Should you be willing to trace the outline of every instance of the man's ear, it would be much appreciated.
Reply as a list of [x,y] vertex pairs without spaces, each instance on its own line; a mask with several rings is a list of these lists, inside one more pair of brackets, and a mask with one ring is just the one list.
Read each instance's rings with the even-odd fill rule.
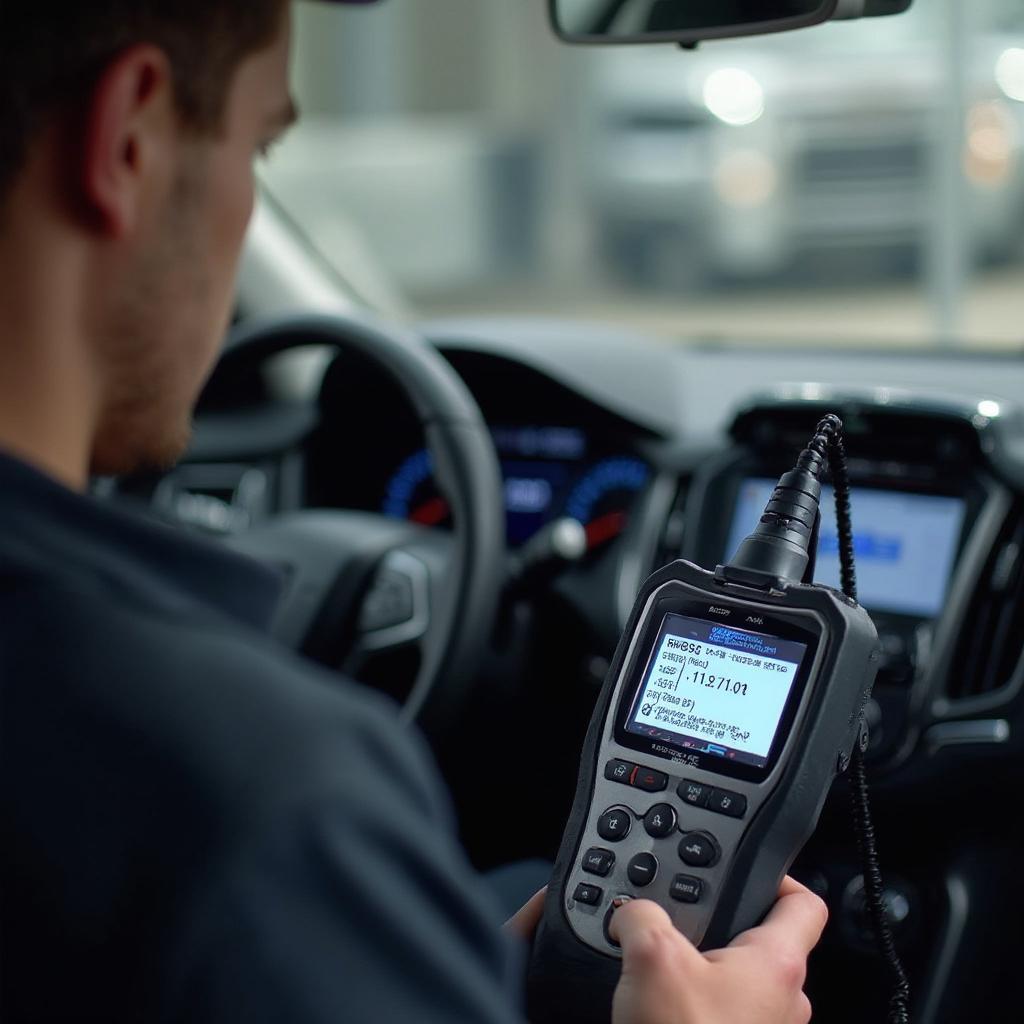
[[107,66],[91,92],[83,128],[79,185],[85,203],[104,233],[115,238],[129,236],[146,215],[147,206],[171,181],[178,124],[170,63],[165,53],[153,45],[139,44],[123,52]]

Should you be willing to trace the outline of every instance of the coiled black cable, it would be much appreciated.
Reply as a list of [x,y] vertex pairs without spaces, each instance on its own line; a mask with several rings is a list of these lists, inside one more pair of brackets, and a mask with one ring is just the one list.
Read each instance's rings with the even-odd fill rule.
[[[894,989],[889,1002],[889,1024],[908,1024],[910,991],[909,981],[897,950],[884,905],[884,889],[870,807],[865,757],[865,744],[859,742],[854,750],[851,765],[851,791],[854,825],[863,871],[865,902],[880,951],[892,976]],[[847,460],[842,434],[842,423],[837,416],[830,414],[821,420],[808,447],[820,458],[827,458],[834,486],[842,592],[855,601],[857,596]]]

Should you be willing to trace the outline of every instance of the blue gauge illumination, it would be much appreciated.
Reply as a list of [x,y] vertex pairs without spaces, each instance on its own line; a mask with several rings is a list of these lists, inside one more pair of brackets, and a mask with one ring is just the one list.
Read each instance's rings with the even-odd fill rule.
[[585,525],[592,521],[598,504],[605,496],[614,491],[640,492],[650,479],[650,469],[646,463],[636,457],[611,457],[598,462],[580,481],[571,493],[565,505],[564,514],[577,520]]
[[384,515],[399,519],[408,519],[412,511],[412,501],[417,488],[432,478],[433,466],[430,454],[425,448],[405,460],[398,468],[388,484],[382,508]]
[[[562,460],[527,460],[502,458],[501,463],[504,486],[507,540],[512,548],[522,545],[557,514],[576,518],[586,529],[590,548],[597,548],[618,536],[626,525],[630,496],[643,489],[652,474],[648,465],[637,457],[619,456],[599,460],[579,478],[562,506],[560,498],[571,481],[571,468]],[[451,511],[445,498],[438,493],[433,476],[433,460],[427,449],[421,449],[404,460],[389,479],[380,508],[385,515],[429,527],[443,526],[451,521]]]

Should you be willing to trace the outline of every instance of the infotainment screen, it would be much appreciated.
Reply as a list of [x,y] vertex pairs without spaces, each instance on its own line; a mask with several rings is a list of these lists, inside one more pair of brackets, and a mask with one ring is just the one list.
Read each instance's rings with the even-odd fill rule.
[[[958,547],[965,511],[962,498],[853,487],[851,494],[859,601],[870,610],[892,612],[926,618],[934,617],[942,608]],[[776,484],[774,479],[750,478],[741,483],[724,558],[730,557],[757,523]],[[822,487],[821,524],[815,581],[838,588],[840,584],[834,498],[831,487]]]
[[666,614],[640,686],[625,719],[625,731],[670,745],[683,752],[707,754],[764,769],[807,648],[804,643],[677,614]]

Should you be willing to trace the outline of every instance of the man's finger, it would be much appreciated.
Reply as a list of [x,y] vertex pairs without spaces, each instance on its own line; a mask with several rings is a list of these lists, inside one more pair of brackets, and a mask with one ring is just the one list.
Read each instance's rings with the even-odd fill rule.
[[535,931],[542,915],[547,891],[547,885],[531,897],[529,901],[505,923],[505,929],[517,935],[528,942],[532,940]]
[[642,970],[656,960],[662,960],[669,957],[678,961],[701,958],[698,951],[674,926],[666,911],[650,900],[630,900],[614,912],[609,925],[609,933],[622,947],[624,972]]
[[827,908],[822,900],[798,883],[781,887],[783,893],[762,924],[739,938],[745,943],[764,943],[770,947],[785,946],[805,957],[818,942],[827,921]]
[[780,898],[784,896],[796,893],[809,893],[811,890],[791,876],[786,875],[780,887],[779,894]]
[[779,896],[789,896],[795,893],[808,893],[814,891],[806,887],[803,882],[798,882],[791,874],[787,874],[778,888],[778,892]]

